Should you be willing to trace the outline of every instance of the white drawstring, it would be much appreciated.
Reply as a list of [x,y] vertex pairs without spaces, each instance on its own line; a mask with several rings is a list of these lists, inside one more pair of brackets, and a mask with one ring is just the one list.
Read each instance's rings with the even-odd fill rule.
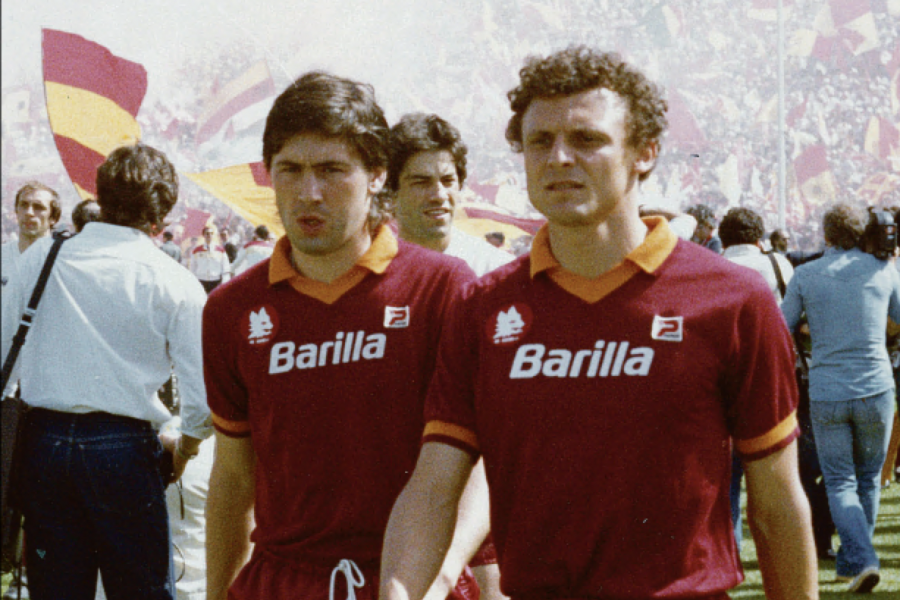
[[334,593],[335,577],[339,572],[344,575],[347,581],[348,593],[347,600],[356,600],[355,589],[362,588],[365,584],[365,579],[362,573],[356,564],[352,560],[346,559],[342,559],[334,569],[331,574],[329,600],[335,600]]

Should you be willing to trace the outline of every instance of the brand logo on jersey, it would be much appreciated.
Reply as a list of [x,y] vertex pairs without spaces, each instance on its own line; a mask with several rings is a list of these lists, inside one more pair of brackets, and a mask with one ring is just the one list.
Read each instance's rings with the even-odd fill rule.
[[384,323],[384,328],[405,328],[409,326],[410,322],[410,306],[400,307],[385,306]]
[[331,365],[345,364],[362,360],[376,360],[384,357],[388,337],[383,333],[367,334],[364,330],[355,332],[337,332],[335,339],[318,344],[308,343],[299,345],[292,341],[279,342],[273,345],[270,352],[269,374],[286,373],[296,368],[301,370]]
[[279,319],[276,311],[269,305],[265,305],[256,309],[252,309],[247,312],[242,320],[243,328],[247,336],[247,340],[252,345],[258,345],[265,344],[271,341],[277,333],[279,324]]
[[496,345],[505,345],[517,342],[530,330],[533,320],[533,314],[530,308],[524,304],[517,303],[499,310],[488,320],[486,333],[489,340]]
[[655,315],[652,325],[651,338],[657,340],[680,342],[683,340],[683,316],[669,317],[663,317]]
[[629,342],[606,342],[598,339],[593,349],[583,349],[574,351],[567,349],[548,349],[544,344],[524,344],[518,348],[509,375],[511,379],[522,379],[533,378],[539,375],[562,378],[634,376],[648,376],[654,356],[654,349],[647,347],[630,348]]

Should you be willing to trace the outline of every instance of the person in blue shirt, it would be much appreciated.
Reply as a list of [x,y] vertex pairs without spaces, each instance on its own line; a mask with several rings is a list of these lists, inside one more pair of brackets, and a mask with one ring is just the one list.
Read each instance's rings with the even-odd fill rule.
[[823,223],[826,249],[823,257],[798,267],[788,286],[782,307],[788,326],[795,331],[805,310],[812,347],[810,374],[810,409],[816,443],[832,514],[841,542],[836,564],[837,578],[849,582],[849,592],[868,592],[880,582],[879,561],[872,543],[879,503],[881,470],[886,456],[893,420],[895,385],[886,344],[887,317],[900,322],[900,274],[888,260],[882,260],[859,249],[869,217],[862,207],[838,203],[825,214]]

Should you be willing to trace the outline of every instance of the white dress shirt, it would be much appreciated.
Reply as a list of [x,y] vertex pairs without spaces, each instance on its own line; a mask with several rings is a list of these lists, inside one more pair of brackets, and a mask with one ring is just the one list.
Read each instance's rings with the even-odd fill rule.
[[[750,268],[760,273],[765,279],[780,305],[783,299],[772,264],[768,256],[762,252],[758,246],[751,244],[737,244],[724,249],[723,256],[733,262]],[[786,287],[793,275],[793,268],[789,261],[782,255],[778,253],[773,253],[780,270]]]
[[[149,237],[136,229],[95,222],[88,224],[80,234],[65,242],[55,263],[17,365],[23,400],[33,406],[73,413],[100,411],[146,420],[158,427],[172,417],[156,394],[175,368],[182,401],[182,433],[204,440],[212,431],[203,378],[201,339],[201,317],[207,294],[189,271],[158,250]],[[20,276],[7,287],[5,301],[11,309],[2,314],[2,353],[5,358],[20,319],[53,241],[49,238],[38,241],[21,257]]]
[[515,256],[492,245],[485,240],[469,234],[453,227],[448,247],[444,250],[444,254],[462,259],[479,277],[503,265],[515,260]]

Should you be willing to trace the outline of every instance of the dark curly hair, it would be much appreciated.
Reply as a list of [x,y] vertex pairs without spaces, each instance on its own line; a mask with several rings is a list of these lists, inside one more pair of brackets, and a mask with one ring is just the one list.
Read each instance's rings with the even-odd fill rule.
[[404,116],[390,130],[390,148],[387,187],[395,192],[399,187],[399,177],[407,162],[417,153],[428,151],[447,151],[452,155],[460,186],[462,186],[467,176],[467,147],[463,142],[459,130],[447,121],[435,114],[413,113]]
[[[388,166],[388,144],[389,126],[381,108],[376,102],[374,88],[370,85],[335,76],[322,71],[313,71],[303,75],[292,83],[276,100],[267,117],[263,139],[263,157],[266,168],[270,169],[273,158],[289,140],[301,134],[312,133],[346,140],[358,153],[366,169],[370,172]],[[369,232],[373,232],[390,218],[390,203],[386,195],[378,194],[373,198],[368,221]]]
[[97,202],[101,209],[102,222],[131,227],[153,234],[164,227],[164,220],[178,200],[178,177],[174,167],[162,152],[150,146],[140,143],[116,149],[97,170]]
[[[625,62],[617,53],[600,52],[585,46],[577,45],[542,58],[534,56],[527,58],[525,66],[520,70],[520,84],[507,94],[513,114],[506,129],[506,138],[515,152],[521,152],[523,148],[522,127],[525,112],[534,99],[567,96],[602,87],[611,90],[627,101],[629,113],[626,122],[628,134],[627,143],[635,149],[654,139],[659,143],[668,123],[665,116],[668,106],[661,88],[649,80],[639,71]],[[641,181],[649,177],[649,171],[641,175]]]
[[823,217],[823,230],[826,243],[845,250],[849,250],[858,247],[860,240],[864,235],[869,218],[867,213],[863,208],[846,203],[838,203],[828,210]]
[[724,248],[742,244],[756,244],[764,237],[765,229],[762,217],[753,210],[746,208],[732,208],[726,214],[719,225],[718,234]]
[[700,225],[706,225],[712,228],[715,228],[717,222],[713,209],[704,204],[696,204],[685,210],[685,213],[695,218],[699,226]]

